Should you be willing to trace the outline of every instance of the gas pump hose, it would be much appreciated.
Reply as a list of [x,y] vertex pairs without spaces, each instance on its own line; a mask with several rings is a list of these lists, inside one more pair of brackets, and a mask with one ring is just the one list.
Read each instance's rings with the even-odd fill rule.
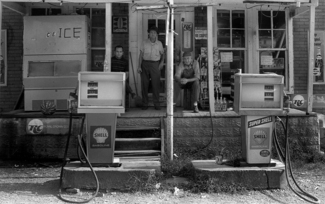
[[[85,200],[79,201],[74,201],[63,198],[62,193],[62,185],[63,171],[64,167],[67,163],[69,159],[67,158],[67,154],[70,140],[72,129],[72,112],[70,112],[69,122],[69,126],[68,137],[65,150],[62,167],[61,166],[60,181],[59,193],[58,197],[63,201],[70,203],[87,203],[96,197],[99,191],[99,183],[98,178],[84,150],[81,140],[84,122],[85,121],[85,117],[86,116],[82,117],[82,121],[81,126],[78,137],[78,144],[83,155],[86,161],[86,162],[89,166],[94,177],[96,181],[96,190],[94,194],[89,198]],[[78,155],[80,160],[81,157]]]
[[[275,120],[280,122],[285,133],[285,150],[284,155],[280,147],[278,139],[276,134],[276,130],[274,135],[275,136],[273,140],[278,154],[281,161],[285,163],[285,172],[288,185],[293,192],[299,197],[304,200],[311,203],[319,204],[320,200],[314,196],[308,193],[302,189],[301,188],[296,181],[292,172],[291,161],[290,156],[290,152],[288,132],[288,113],[286,116],[286,124],[284,124],[282,120],[278,117]],[[290,176],[295,185],[298,189],[299,190],[294,189],[290,182]]]

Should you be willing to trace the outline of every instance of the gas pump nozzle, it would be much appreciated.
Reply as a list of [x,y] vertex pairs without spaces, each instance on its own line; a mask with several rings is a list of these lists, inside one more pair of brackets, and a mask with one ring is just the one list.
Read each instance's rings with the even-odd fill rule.
[[290,110],[290,104],[292,104],[292,102],[290,99],[292,98],[284,92],[286,91],[283,91],[284,95],[283,94],[284,98],[284,104],[288,104],[287,105],[286,109],[284,106],[284,110],[288,113]]
[[78,104],[78,97],[77,93],[71,92],[70,92],[68,101],[68,105],[69,113],[75,113],[77,112]]

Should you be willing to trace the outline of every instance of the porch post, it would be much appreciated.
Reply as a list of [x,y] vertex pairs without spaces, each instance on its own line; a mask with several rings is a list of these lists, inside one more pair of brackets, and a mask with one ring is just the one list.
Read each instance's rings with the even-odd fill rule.
[[307,107],[306,114],[308,114],[312,111],[313,99],[313,72],[315,60],[314,57],[314,44],[315,24],[315,6],[313,3],[310,7],[310,19],[309,35],[309,39],[308,44],[309,42],[309,49],[308,74],[308,78],[307,97]]
[[[2,22],[3,10],[2,6],[3,8],[3,4],[1,0],[0,3],[0,41],[2,38]],[[3,54],[1,50],[1,46],[0,48],[0,55],[2,55]],[[1,59],[0,61],[0,68],[1,66]],[[4,63],[4,60],[3,61]]]
[[174,71],[173,70],[174,60],[173,56],[174,50],[174,9],[172,8],[174,1],[175,0],[169,0],[169,5],[170,3],[171,8],[167,8],[168,12],[167,13],[167,21],[170,19],[170,27],[172,29],[169,29],[169,22],[165,22],[167,26],[166,28],[168,37],[167,36],[168,41],[167,50],[167,123],[166,127],[167,137],[167,154],[170,160],[173,160],[173,106],[173,98],[174,89],[173,84],[174,80],[173,75]]
[[215,103],[214,94],[214,84],[213,65],[213,47],[214,43],[213,38],[213,6],[207,6],[207,22],[208,28],[207,26],[208,38],[208,62],[208,80],[209,100],[209,107],[211,112],[213,113],[215,112],[214,101]]
[[105,37],[105,63],[107,63],[108,67],[107,67],[110,72],[111,70],[111,65],[112,47],[111,49],[112,43],[112,7],[112,3],[106,3],[105,6],[105,11],[106,9],[105,16],[105,32],[106,30]]

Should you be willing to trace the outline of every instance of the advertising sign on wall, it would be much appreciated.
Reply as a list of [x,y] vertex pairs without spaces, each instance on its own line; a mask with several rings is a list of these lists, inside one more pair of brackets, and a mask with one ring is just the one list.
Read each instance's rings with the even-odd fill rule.
[[27,135],[63,135],[68,134],[69,126],[69,119],[63,118],[28,118],[27,121],[26,131]]
[[[306,109],[307,107],[307,94],[294,94],[292,97],[292,108],[302,109]],[[325,108],[325,94],[314,94],[313,97],[313,101],[312,108]],[[286,106],[285,104],[284,106]]]
[[313,80],[314,78],[314,83],[324,83],[324,67],[325,49],[325,31],[317,31],[316,29],[314,36],[314,41],[315,39],[314,46],[314,57],[315,61],[313,73],[314,75]]
[[182,35],[183,39],[182,46],[182,50],[185,52],[192,52],[193,50],[193,23],[189,22],[182,24]]

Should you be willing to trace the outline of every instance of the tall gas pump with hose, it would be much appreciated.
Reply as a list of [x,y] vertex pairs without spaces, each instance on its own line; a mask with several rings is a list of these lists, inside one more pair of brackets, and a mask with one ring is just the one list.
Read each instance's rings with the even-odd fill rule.
[[[61,169],[60,182],[59,198],[65,202],[82,203],[88,202],[97,196],[99,189],[99,181],[93,167],[121,167],[122,164],[118,161],[114,160],[114,153],[116,128],[117,114],[125,112],[125,73],[117,72],[78,72],[78,81],[77,97],[75,93],[70,93],[69,106],[70,113],[69,132],[65,151],[63,164]],[[79,157],[82,167],[85,162],[90,168],[96,181],[96,191],[89,199],[80,201],[72,201],[62,196],[62,181],[63,169],[68,161],[67,156],[67,152],[71,135],[72,123],[72,113],[76,106],[77,106],[77,113],[86,115],[82,118],[82,122],[78,137],[79,150],[80,149],[86,161],[82,161],[80,154]],[[82,137],[84,120],[86,123],[86,150],[85,152]],[[77,98],[77,105],[75,105]]]
[[[247,166],[260,166],[264,167],[275,166],[271,161],[272,141],[274,143],[280,159],[285,164],[285,173],[289,187],[296,195],[308,202],[313,203],[320,203],[319,199],[304,191],[300,187],[297,183],[292,173],[289,149],[288,130],[288,125],[290,106],[290,98],[284,94],[284,77],[273,73],[267,74],[245,74],[240,72],[234,75],[234,111],[241,115],[242,145],[242,156],[245,160]],[[277,137],[275,128],[276,121],[281,123],[285,133],[285,152],[283,153],[280,147]],[[286,126],[281,120],[278,116],[286,116]],[[290,182],[290,177],[298,189],[294,189]],[[287,104],[287,108],[283,107]]]
[[90,163],[98,165],[102,164],[105,166],[107,164],[112,165],[114,162],[114,150],[116,127],[117,113],[125,113],[125,103],[124,99],[125,89],[125,73],[101,72],[79,72],[78,78],[79,82],[78,99],[78,106],[77,113],[86,113],[86,126],[87,136],[86,138],[87,154]]
[[283,115],[283,90],[284,80],[283,76],[274,74],[249,74],[237,73],[235,76],[234,91],[235,89],[234,102],[234,111],[241,115],[242,145],[242,155],[248,164],[257,165],[270,165],[271,159],[272,137],[274,126],[274,116],[279,115]]

